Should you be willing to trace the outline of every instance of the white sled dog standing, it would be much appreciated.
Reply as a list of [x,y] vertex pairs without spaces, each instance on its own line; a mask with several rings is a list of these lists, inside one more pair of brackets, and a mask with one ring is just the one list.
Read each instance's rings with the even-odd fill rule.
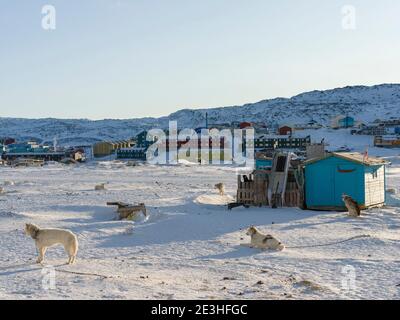
[[31,236],[35,241],[36,246],[38,251],[38,255],[37,263],[42,263],[44,260],[44,258],[47,248],[59,244],[63,245],[65,250],[69,257],[68,264],[72,264],[75,263],[76,257],[78,250],[78,241],[76,235],[71,232],[71,231],[59,229],[42,229],[37,226],[33,224],[25,224],[25,231],[26,235]]

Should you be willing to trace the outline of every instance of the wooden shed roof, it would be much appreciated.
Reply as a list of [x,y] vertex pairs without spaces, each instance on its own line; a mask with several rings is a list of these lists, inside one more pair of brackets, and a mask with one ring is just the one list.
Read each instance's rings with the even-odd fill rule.
[[345,152],[341,153],[333,152],[332,153],[328,153],[325,157],[317,158],[309,160],[304,163],[305,165],[314,163],[331,157],[335,157],[344,159],[353,162],[369,166],[385,165],[389,163],[389,162],[383,159],[369,156],[366,160],[364,154],[353,152]]

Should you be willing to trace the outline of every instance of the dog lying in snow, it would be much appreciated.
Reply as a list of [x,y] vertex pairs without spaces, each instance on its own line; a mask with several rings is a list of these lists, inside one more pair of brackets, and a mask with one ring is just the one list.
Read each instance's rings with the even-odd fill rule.
[[140,204],[132,206],[120,207],[118,209],[118,219],[121,220],[127,219],[128,220],[135,220],[138,216],[141,211],[146,218],[148,216],[146,207],[144,203],[140,203]]
[[246,234],[250,236],[251,238],[251,242],[250,246],[254,248],[266,249],[282,251],[285,247],[281,242],[272,236],[270,235],[266,235],[261,233],[256,227],[253,226],[248,229]]
[[100,184],[95,186],[95,191],[98,191],[105,190],[105,183]]
[[360,217],[361,215],[361,209],[358,203],[351,197],[347,195],[343,194],[342,197],[343,200],[347,209],[348,209],[349,215],[352,217]]
[[219,195],[222,196],[224,196],[225,192],[225,185],[223,183],[219,183],[215,185],[215,188],[219,191]]
[[41,229],[37,226],[33,224],[26,224],[25,229],[26,235],[31,236],[35,241],[39,256],[36,263],[42,263],[47,249],[49,247],[59,244],[63,245],[65,250],[69,257],[68,264],[73,264],[75,261],[78,249],[78,241],[76,236],[71,232],[67,230],[57,229]]

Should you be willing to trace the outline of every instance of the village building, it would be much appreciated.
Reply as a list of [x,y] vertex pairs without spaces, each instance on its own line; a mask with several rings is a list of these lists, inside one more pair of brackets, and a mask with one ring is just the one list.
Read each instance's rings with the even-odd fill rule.
[[326,156],[319,158],[309,160],[304,163],[305,195],[306,206],[308,209],[321,210],[345,210],[344,203],[342,199],[343,194],[349,195],[358,202],[361,207],[365,208],[384,205],[385,201],[385,166],[387,162],[381,159],[369,157],[358,153],[331,153]]
[[117,150],[117,159],[136,160],[140,160],[145,161],[146,159],[146,152],[147,148],[141,147],[133,147],[131,148],[122,148]]
[[381,123],[382,123],[386,126],[395,126],[400,127],[400,119],[394,118],[389,119],[391,120],[381,121]]
[[386,127],[386,131],[385,133],[389,135],[400,135],[400,126],[388,126]]
[[16,143],[16,140],[13,138],[7,137],[3,137],[5,138],[0,138],[0,144],[5,146]]
[[374,146],[384,148],[400,148],[400,135],[383,135],[381,136],[375,136],[374,139]]
[[359,130],[356,130],[352,131],[352,134],[365,135],[375,135],[373,136],[380,135],[385,135],[387,132],[387,128],[382,124],[378,124],[380,125],[376,125],[366,126]]
[[85,151],[82,149],[78,149],[70,152],[69,155],[71,159],[77,162],[85,162],[86,160]]
[[32,159],[44,161],[59,161],[66,156],[66,151],[61,151],[57,152],[53,150],[48,146],[38,144],[34,141],[30,141],[26,143],[16,143],[7,145],[2,155],[2,159],[8,161],[12,161],[18,159]]
[[[146,149],[154,143],[156,139],[155,138],[148,140],[147,139],[148,131],[143,131],[138,134],[137,134],[135,138],[132,139],[133,145],[136,147],[142,148],[146,148]],[[168,131],[166,131],[166,134],[168,134]],[[200,130],[199,133],[201,130],[201,128],[198,129]],[[197,128],[196,131],[197,133]]]
[[349,128],[353,128],[356,124],[356,122],[354,118],[350,116],[339,116],[335,118],[334,118],[332,122],[332,128],[337,129]]
[[303,137],[305,136],[293,136],[261,135],[257,135],[254,139],[254,149],[257,151],[264,150],[287,149],[292,149],[305,150],[306,146],[311,143],[311,137],[309,136]]
[[278,134],[284,136],[292,135],[294,132],[294,128],[290,126],[286,125],[285,125],[278,127]]
[[133,142],[130,140],[126,140],[122,141],[102,141],[94,144],[93,147],[93,156],[96,157],[103,157],[108,156],[115,153],[119,149],[128,148],[132,147]]
[[242,129],[250,128],[254,125],[252,123],[248,122],[242,122],[239,124],[239,128]]

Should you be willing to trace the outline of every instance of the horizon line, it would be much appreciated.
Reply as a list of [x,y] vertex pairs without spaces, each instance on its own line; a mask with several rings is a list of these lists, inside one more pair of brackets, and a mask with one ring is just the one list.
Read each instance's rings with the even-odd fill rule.
[[217,106],[194,108],[196,107],[179,108],[175,111],[167,115],[153,116],[130,118],[129,117],[123,118],[101,118],[97,119],[93,118],[84,118],[80,117],[72,118],[55,117],[51,116],[46,117],[30,118],[7,116],[0,116],[0,120],[12,119],[15,120],[54,120],[77,121],[87,121],[91,122],[112,121],[127,121],[132,120],[157,119],[166,118],[177,112],[186,110],[195,111],[203,111],[207,112],[207,110],[218,109],[241,107],[246,106],[251,104],[255,104],[263,102],[268,102],[281,99],[289,100],[301,95],[309,94],[315,92],[325,92],[330,91],[341,90],[349,88],[355,88],[360,87],[369,88],[387,86],[400,86],[400,83],[380,83],[382,84],[370,85],[348,85],[340,87],[324,89],[317,89],[301,92],[290,97],[286,97],[278,96],[273,98],[269,98],[263,99],[258,101],[245,103],[241,105],[234,105],[217,107]]

